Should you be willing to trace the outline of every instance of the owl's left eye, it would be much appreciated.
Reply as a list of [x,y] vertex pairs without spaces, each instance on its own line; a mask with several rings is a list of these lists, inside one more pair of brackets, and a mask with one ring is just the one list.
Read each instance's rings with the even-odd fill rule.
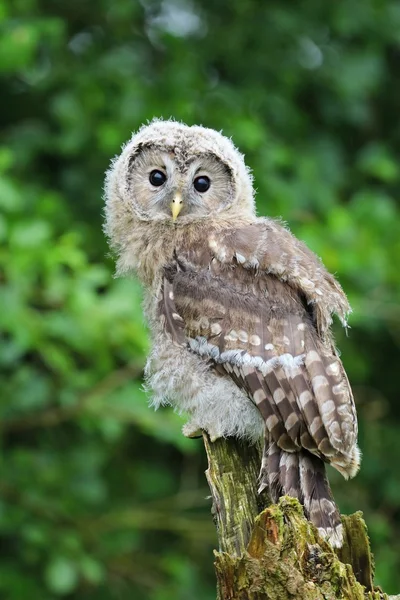
[[149,180],[150,182],[153,186],[158,187],[164,184],[166,180],[166,176],[162,171],[158,170],[154,170],[150,172]]
[[210,179],[206,176],[200,176],[195,179],[193,183],[194,187],[198,192],[203,193],[207,191],[210,187],[211,183]]

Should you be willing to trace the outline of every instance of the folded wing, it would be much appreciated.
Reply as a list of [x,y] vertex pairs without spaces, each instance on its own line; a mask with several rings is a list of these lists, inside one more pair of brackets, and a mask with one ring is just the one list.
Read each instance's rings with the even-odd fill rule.
[[327,481],[323,462],[328,462],[347,478],[356,475],[360,457],[357,445],[357,421],[352,393],[342,364],[336,353],[329,329],[332,311],[338,311],[344,322],[348,304],[340,286],[317,259],[297,241],[292,247],[280,248],[280,264],[274,258],[275,249],[263,252],[263,243],[273,243],[274,238],[264,227],[242,230],[232,231],[217,239],[216,233],[210,232],[209,250],[193,248],[178,248],[173,263],[166,266],[159,307],[165,330],[175,343],[187,346],[189,350],[208,361],[211,367],[231,379],[246,392],[259,409],[265,422],[265,446],[260,478],[260,490],[267,486],[274,500],[284,493],[294,496],[302,502],[309,517],[325,536],[336,546],[341,546],[342,533],[340,517]]

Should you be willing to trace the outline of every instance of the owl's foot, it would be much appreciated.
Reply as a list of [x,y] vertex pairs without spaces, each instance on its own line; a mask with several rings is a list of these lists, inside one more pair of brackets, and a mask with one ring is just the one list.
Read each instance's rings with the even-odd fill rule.
[[197,438],[202,436],[203,430],[207,431],[211,442],[214,442],[221,437],[223,437],[223,433],[222,433],[211,426],[209,427],[200,427],[198,423],[194,420],[190,420],[183,426],[182,431],[184,436],[190,438]]
[[182,432],[185,437],[192,438],[198,438],[202,436],[202,430],[199,426],[195,421],[189,421],[182,427]]
[[222,433],[213,429],[214,428],[211,428],[207,430],[211,442],[215,442],[217,440],[222,437],[224,437]]

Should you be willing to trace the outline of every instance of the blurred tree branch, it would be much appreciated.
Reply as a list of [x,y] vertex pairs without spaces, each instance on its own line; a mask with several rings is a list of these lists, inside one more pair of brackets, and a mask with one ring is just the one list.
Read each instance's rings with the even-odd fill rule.
[[213,500],[212,511],[218,532],[219,550],[215,552],[215,565],[217,581],[217,600],[304,600],[338,598],[353,600],[388,600],[397,598],[388,596],[373,586],[373,562],[366,528],[361,513],[342,517],[345,533],[344,547],[336,553],[327,542],[320,537],[315,528],[305,519],[302,508],[296,499],[283,496],[277,505],[271,505],[266,494],[258,495],[256,485],[261,457],[261,448],[235,439],[220,439],[211,444],[208,434],[203,433],[204,442],[208,458],[208,469],[206,473]]

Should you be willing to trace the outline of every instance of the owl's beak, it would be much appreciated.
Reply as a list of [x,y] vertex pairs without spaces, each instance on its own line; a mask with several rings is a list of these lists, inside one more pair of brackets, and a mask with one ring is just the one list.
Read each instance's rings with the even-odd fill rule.
[[178,216],[181,211],[183,205],[182,194],[178,191],[175,195],[173,200],[171,204],[171,208],[172,218],[173,222],[175,222]]

